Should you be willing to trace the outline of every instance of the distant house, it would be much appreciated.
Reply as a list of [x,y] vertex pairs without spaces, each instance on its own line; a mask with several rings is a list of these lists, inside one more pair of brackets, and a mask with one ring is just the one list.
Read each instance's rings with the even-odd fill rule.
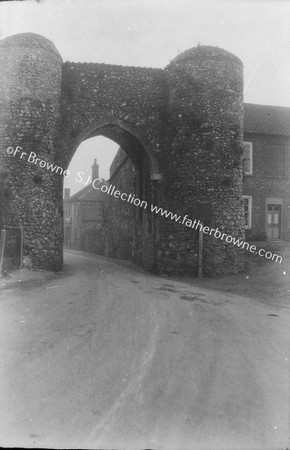
[[[70,189],[65,189],[64,204],[64,246],[68,248],[101,254],[105,254],[105,230],[104,223],[106,215],[107,196],[100,191],[94,188],[92,182],[78,192],[70,197]],[[99,167],[95,158],[92,168],[92,180],[99,178]],[[107,184],[105,181],[101,184]]]
[[[134,227],[134,212],[136,219],[136,214],[140,214],[140,211],[133,205],[110,196],[108,200],[109,215],[108,219],[108,233],[107,238],[108,256],[118,258],[129,260],[133,258],[132,248],[134,239],[138,239],[137,235],[137,231]],[[123,192],[134,194],[136,193],[136,172],[133,163],[125,151],[120,146],[110,167],[110,183],[115,186]]]
[[284,107],[250,104],[244,103],[244,168],[243,197],[246,226],[246,233],[248,238],[263,240],[290,240],[290,108]]

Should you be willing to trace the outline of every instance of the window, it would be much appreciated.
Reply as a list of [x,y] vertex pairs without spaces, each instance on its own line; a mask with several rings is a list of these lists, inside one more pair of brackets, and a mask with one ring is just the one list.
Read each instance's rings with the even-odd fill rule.
[[65,207],[64,211],[65,215],[65,218],[70,218],[71,216],[71,206],[70,204],[66,204]]
[[75,219],[77,216],[77,205],[78,204],[74,203],[72,205],[72,215]]
[[244,150],[243,154],[244,174],[247,175],[252,175],[253,171],[252,145],[252,142],[243,141]]
[[252,197],[250,196],[243,196],[244,213],[245,221],[245,227],[246,229],[250,229],[251,228],[252,216]]

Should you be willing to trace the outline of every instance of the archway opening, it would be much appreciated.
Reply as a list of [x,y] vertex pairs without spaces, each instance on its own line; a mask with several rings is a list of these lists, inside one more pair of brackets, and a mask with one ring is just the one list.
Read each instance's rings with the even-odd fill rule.
[[[69,174],[64,181],[63,209],[64,213],[64,248],[88,252],[110,257],[129,260],[144,264],[149,268],[153,265],[154,257],[153,227],[150,211],[147,207],[152,195],[152,186],[150,176],[150,161],[141,143],[131,134],[113,125],[109,125],[89,132],[83,140],[72,148],[71,154],[67,158],[69,162],[68,167]],[[144,256],[145,246],[147,250]]]
[[[89,138],[81,142],[81,143],[77,148],[70,161],[68,168],[70,175],[64,179],[64,189],[70,189],[70,197],[79,191],[86,185],[84,184],[92,173],[92,168],[95,158],[99,168],[99,176],[109,181],[110,175],[110,167],[114,158],[119,148],[119,145],[110,139],[100,135],[95,137]],[[77,181],[81,177],[77,177],[78,172],[82,173],[83,181]],[[88,184],[92,181],[90,177]]]

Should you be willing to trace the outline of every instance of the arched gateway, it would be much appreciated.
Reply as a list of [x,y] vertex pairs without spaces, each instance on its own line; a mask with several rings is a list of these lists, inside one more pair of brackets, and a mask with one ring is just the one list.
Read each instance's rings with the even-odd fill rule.
[[[166,218],[147,209],[136,215],[135,231],[135,252],[145,267],[160,272],[196,275],[198,245],[197,232],[182,219],[185,215],[192,220],[198,219],[207,225],[235,237],[243,237],[243,212],[241,203],[243,87],[241,61],[232,54],[216,47],[200,46],[186,51],[176,57],[164,70],[151,68],[129,67],[92,63],[64,63],[53,43],[38,34],[24,33],[2,39],[0,48],[1,70],[0,94],[1,108],[1,164],[7,175],[4,181],[2,221],[7,225],[23,225],[26,261],[36,268],[58,269],[62,268],[63,218],[62,198],[63,176],[68,174],[53,169],[56,165],[65,171],[78,145],[87,138],[103,135],[117,142],[131,158],[138,174],[137,197],[181,216],[181,220]],[[243,257],[238,247],[211,236],[204,235],[204,268],[207,273],[235,273],[243,267]]]

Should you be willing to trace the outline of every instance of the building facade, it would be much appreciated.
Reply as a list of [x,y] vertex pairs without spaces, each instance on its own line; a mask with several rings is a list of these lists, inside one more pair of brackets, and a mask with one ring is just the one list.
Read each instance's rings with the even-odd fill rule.
[[[80,250],[97,253],[102,255],[105,254],[105,242],[106,226],[105,228],[107,196],[103,194],[98,190],[94,189],[92,182],[78,192],[70,197],[70,189],[65,189],[64,202],[64,246],[71,249]],[[99,178],[99,167],[95,158],[92,168],[92,180]]]
[[267,240],[271,241],[280,240],[290,241],[290,108],[251,104],[244,104],[244,166],[243,197],[245,216],[246,238],[252,240]]
[[[136,207],[130,203],[122,201],[120,199],[110,196],[108,200],[107,229],[106,240],[107,256],[129,260],[133,259],[133,248],[135,247],[133,244],[134,237],[137,231],[136,227],[134,226],[137,212]],[[136,172],[133,163],[124,150],[123,151],[120,147],[110,167],[110,183],[122,192],[129,194],[135,194],[137,181]]]

